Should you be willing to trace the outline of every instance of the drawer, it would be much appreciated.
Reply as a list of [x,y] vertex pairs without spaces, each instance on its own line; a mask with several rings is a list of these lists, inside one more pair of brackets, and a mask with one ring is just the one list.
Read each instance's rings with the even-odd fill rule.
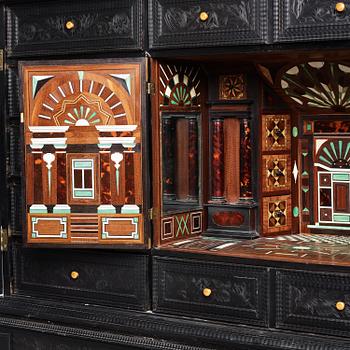
[[265,268],[243,266],[218,263],[207,263],[200,261],[181,260],[156,257],[154,261],[153,302],[155,312],[171,313],[201,318],[243,323],[263,326],[267,326],[267,303],[268,273]]
[[350,38],[350,5],[344,1],[346,7],[343,12],[336,11],[335,7],[338,1],[320,0],[307,1],[303,0],[299,1],[293,0],[274,0],[274,42],[299,42],[306,41],[327,40],[346,39]]
[[56,53],[82,52],[108,50],[135,50],[142,49],[143,43],[143,0],[123,0],[117,1],[109,0],[89,1],[78,0],[76,1],[67,1],[39,3],[34,6],[30,4],[10,5],[7,9],[7,47],[9,56],[18,56]]
[[151,0],[149,3],[149,8],[150,17],[149,21],[150,35],[150,48],[175,48],[209,46],[217,46],[266,43],[267,39],[267,25],[268,21],[267,0],[228,0],[220,1],[216,0],[208,1],[180,0]]
[[[345,334],[349,337],[350,317],[350,276],[345,274],[337,274],[319,273],[296,271],[277,271],[276,276],[276,285],[277,289],[276,300],[276,324],[277,328],[334,334]],[[338,310],[337,306],[341,308],[344,306],[344,310]]]
[[149,302],[148,256],[140,254],[131,254],[110,252],[104,253],[89,251],[49,251],[34,249],[22,249],[18,247],[15,251],[17,263],[15,270],[15,292],[22,295],[41,296],[70,300],[123,307],[130,307],[144,310],[148,308]]

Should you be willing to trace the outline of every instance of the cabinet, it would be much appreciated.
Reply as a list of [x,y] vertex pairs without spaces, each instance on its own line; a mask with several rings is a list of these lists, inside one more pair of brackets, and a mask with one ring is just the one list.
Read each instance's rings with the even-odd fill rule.
[[[2,241],[1,266],[5,294],[0,298],[0,348],[9,349],[169,349],[192,350],[255,349],[342,350],[350,348],[348,306],[350,207],[350,117],[350,53],[341,39],[347,39],[348,5],[342,10],[327,1],[187,0],[56,1],[1,0],[0,25],[0,44],[5,60],[0,67],[1,136],[0,173]],[[319,41],[332,50],[314,49]]]

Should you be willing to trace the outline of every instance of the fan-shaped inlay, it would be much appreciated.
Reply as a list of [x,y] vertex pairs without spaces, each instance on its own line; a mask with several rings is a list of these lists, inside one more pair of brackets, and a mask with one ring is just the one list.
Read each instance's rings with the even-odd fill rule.
[[[63,82],[59,79],[56,79],[57,83],[51,91],[45,94],[40,107],[36,109],[36,115],[41,122],[47,125],[54,121],[56,125],[77,125],[90,124],[94,125],[111,123],[119,124],[123,124],[127,123],[126,112],[121,101],[116,92],[112,90],[112,85],[104,84],[89,78],[81,71],[76,74],[71,75],[69,80]],[[79,119],[83,119],[86,121],[77,123]],[[51,79],[45,79],[46,82]]]
[[334,140],[332,141],[328,141],[322,144],[318,153],[318,163],[321,167],[330,168],[343,168],[347,169],[350,168],[350,141],[346,140]]
[[304,107],[313,107],[338,111],[342,111],[350,108],[350,65],[328,62],[323,62],[310,62],[297,65],[289,69],[282,74],[280,84],[285,94],[297,104]]
[[200,68],[196,68],[188,66],[164,65],[160,65],[160,93],[162,100],[161,105],[168,106],[166,105],[174,106],[189,107],[198,105],[199,103],[198,99],[200,95],[198,89],[200,82]]

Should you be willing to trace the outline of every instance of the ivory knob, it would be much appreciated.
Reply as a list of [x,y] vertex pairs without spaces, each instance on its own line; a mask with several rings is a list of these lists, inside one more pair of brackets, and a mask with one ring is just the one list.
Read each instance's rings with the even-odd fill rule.
[[343,2],[338,2],[335,7],[336,11],[339,12],[343,12],[346,8],[345,3]]
[[203,22],[208,20],[209,16],[207,12],[203,11],[204,12],[201,12],[199,16],[201,21],[203,21]]
[[75,26],[74,22],[72,21],[67,21],[66,24],[67,25],[65,25],[68,30],[72,30]]
[[79,278],[79,273],[76,271],[72,271],[70,275],[73,280],[75,280]]
[[203,290],[203,294],[205,297],[209,297],[212,293],[212,290],[209,288],[204,288]]
[[336,308],[338,311],[342,311],[344,310],[346,306],[344,302],[340,301],[336,303]]

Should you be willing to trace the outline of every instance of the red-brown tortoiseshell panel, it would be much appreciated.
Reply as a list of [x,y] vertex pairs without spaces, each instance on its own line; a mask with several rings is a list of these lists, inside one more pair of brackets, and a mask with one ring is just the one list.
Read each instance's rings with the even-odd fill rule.
[[143,204],[143,181],[145,177],[143,166],[142,116],[145,74],[145,60],[141,58],[123,60],[72,62],[52,62],[35,65],[28,63],[21,63],[26,166],[27,244],[89,245],[146,245],[147,240],[144,233],[144,214],[147,209]]
[[262,184],[262,191],[265,192],[290,191],[291,187],[291,164],[289,155],[266,155],[262,157],[262,175],[263,179]]
[[290,149],[291,143],[291,138],[290,115],[277,115],[262,115],[262,151],[286,151]]
[[244,222],[244,217],[240,212],[234,211],[219,211],[215,213],[214,213],[212,217],[213,222],[217,225],[223,227],[237,227],[241,226]]
[[291,224],[292,220],[291,215],[292,215],[291,204],[291,198],[290,194],[285,196],[279,196],[269,197],[263,198],[263,230],[264,234],[275,234],[281,232],[287,232],[291,230]]

